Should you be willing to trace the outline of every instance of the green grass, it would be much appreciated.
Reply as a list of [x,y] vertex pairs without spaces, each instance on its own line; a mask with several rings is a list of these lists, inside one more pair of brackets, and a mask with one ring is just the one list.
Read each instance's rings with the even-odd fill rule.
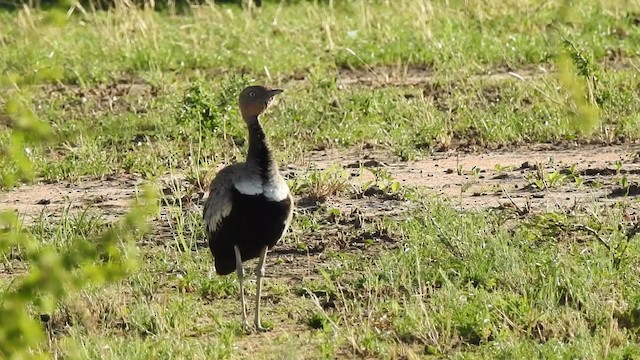
[[[579,135],[571,124],[573,114],[566,109],[570,102],[565,93],[551,77],[535,78],[525,81],[513,78],[501,80],[439,80],[427,89],[396,87],[380,89],[352,88],[343,90],[318,88],[310,84],[293,86],[268,115],[267,131],[274,146],[289,150],[277,154],[282,161],[294,161],[310,150],[320,148],[342,148],[365,144],[386,148],[397,154],[410,159],[442,149],[476,146],[492,149],[515,144],[568,141],[610,143],[639,140],[640,104],[635,93],[640,81],[636,70],[604,72],[606,77],[599,81],[597,90],[601,97],[601,125],[592,136]],[[235,94],[242,81],[223,79],[220,87],[205,82],[197,87],[205,93],[195,105],[184,100],[191,90],[186,84],[167,84],[167,93],[146,97],[143,113],[121,109],[131,107],[140,99],[125,97],[114,111],[97,111],[90,106],[76,105],[68,98],[43,100],[40,117],[54,126],[59,140],[46,146],[32,148],[32,157],[41,177],[49,182],[86,176],[101,176],[121,171],[155,177],[173,168],[197,170],[217,162],[241,159],[246,148],[245,131],[233,99],[227,94]],[[198,111],[220,110],[201,121],[193,116],[194,109]],[[331,102],[339,99],[337,106]]]
[[[274,329],[266,334],[243,335],[239,322],[238,284],[235,276],[209,276],[212,266],[199,213],[180,199],[198,191],[214,166],[243,159],[246,149],[245,129],[236,108],[237,93],[248,83],[264,83],[287,90],[265,116],[266,130],[281,164],[302,163],[312,149],[348,149],[371,146],[410,160],[448,149],[499,148],[534,143],[632,143],[640,139],[638,55],[640,1],[581,1],[563,14],[563,1],[443,1],[378,1],[270,3],[254,14],[232,5],[202,5],[185,14],[127,8],[122,4],[108,12],[84,13],[77,8],[62,27],[41,10],[0,11],[0,68],[3,74],[1,105],[17,98],[34,109],[34,113],[53,130],[53,138],[43,145],[26,138],[20,150],[32,160],[38,181],[53,183],[131,174],[154,182],[169,174],[185,175],[192,189],[175,188],[154,217],[152,234],[135,238],[140,252],[139,271],[115,284],[89,288],[58,304],[47,327],[52,341],[41,346],[55,355],[76,358],[337,358],[540,358],[631,359],[640,357],[640,250],[637,237],[625,235],[636,201],[628,198],[609,205],[593,202],[593,208],[519,215],[506,210],[456,211],[456,205],[419,189],[402,187],[385,173],[360,188],[350,186],[342,167],[304,172],[289,182],[297,198],[319,200],[319,206],[300,209],[282,248],[291,251],[269,266],[263,310],[264,322]],[[45,245],[62,252],[112,226],[88,204],[87,212],[64,212],[51,219],[43,215],[25,229]],[[563,50],[563,38],[575,45],[576,68],[586,65],[591,73],[573,74],[594,92],[587,101],[599,108],[600,122],[592,133],[579,131],[580,109],[557,69],[556,58]],[[356,219],[357,215],[340,213],[327,199],[360,197],[369,190],[411,200],[412,210],[402,216]],[[5,289],[27,268],[21,248],[1,253],[4,267],[0,282]],[[8,110],[14,121],[0,117],[0,149],[12,143],[7,129],[20,126],[20,117]],[[343,79],[356,76],[372,77],[377,84],[343,85]],[[2,156],[0,163],[2,176],[14,171],[16,164]],[[423,78],[415,87],[402,82],[418,71]],[[382,80],[392,72],[405,74],[384,85]]]
[[[322,4],[302,3],[283,6],[267,6],[256,14],[245,13],[237,6],[205,6],[192,9],[189,15],[176,15],[118,7],[114,11],[83,14],[77,10],[62,27],[49,24],[45,15],[35,10],[2,13],[4,33],[13,34],[1,43],[0,69],[4,69],[6,93],[0,103],[15,95],[32,104],[41,119],[52,125],[58,138],[47,146],[31,149],[38,174],[45,180],[56,181],[123,171],[155,177],[171,168],[192,169],[238,158],[242,153],[245,131],[236,111],[235,96],[242,86],[257,81],[288,89],[273,113],[267,129],[274,145],[290,149],[279,157],[284,161],[294,161],[310,149],[368,144],[387,148],[408,160],[441,149],[472,146],[496,148],[514,144],[569,141],[614,143],[639,139],[637,88],[640,82],[635,61],[640,30],[634,23],[640,4],[630,1],[624,7],[593,1],[574,6],[566,17],[559,17],[560,2],[465,6],[455,1],[448,6],[419,1],[399,1],[388,4],[358,1],[331,7]],[[576,131],[575,113],[581,113],[555,72],[555,57],[563,52],[562,38],[570,41],[593,74],[588,75],[600,113],[601,125],[594,134],[582,136]],[[402,74],[416,68],[424,68],[425,84],[413,87],[399,85],[380,88],[340,86],[342,68],[355,68],[373,79],[384,79],[390,69]],[[501,72],[510,68],[526,77],[522,80],[507,75],[494,78],[471,76]],[[193,111],[209,111],[209,119],[202,123],[193,118]],[[547,75],[527,76],[539,66],[546,69]],[[80,84],[74,88],[46,84]],[[143,83],[132,89],[121,83]],[[0,145],[9,140],[0,136]]]
[[266,67],[272,76],[280,77],[296,71],[308,71],[312,74],[342,67],[385,64],[390,65],[424,64],[438,72],[483,72],[497,67],[530,65],[548,61],[557,51],[558,33],[569,37],[592,50],[598,60],[604,59],[607,49],[618,49],[635,57],[639,31],[632,23],[639,8],[638,2],[612,3],[589,1],[574,5],[565,19],[561,18],[563,2],[554,1],[543,4],[535,1],[469,5],[461,1],[433,4],[426,1],[399,1],[395,2],[356,1],[335,3],[333,7],[305,2],[284,6],[268,6],[256,15],[243,14],[238,7],[204,6],[192,10],[191,16],[169,16],[151,11],[139,11],[122,6],[113,12],[84,15],[76,9],[66,26],[57,28],[48,23],[48,18],[37,12],[4,13],[2,31],[6,36],[2,65],[13,74],[33,80],[48,76],[37,74],[48,69],[49,75],[61,75],[65,82],[83,83],[101,81],[121,73],[149,73],[160,77],[160,72],[183,73],[196,69],[218,72],[222,69],[247,70],[264,75]]
[[[59,354],[85,358],[246,357],[253,347],[259,357],[288,350],[294,358],[304,355],[287,347],[310,350],[309,357],[353,356],[391,358],[403,354],[483,358],[634,358],[640,355],[638,313],[640,309],[640,289],[636,276],[640,260],[638,242],[623,235],[631,224],[622,218],[628,209],[623,206],[611,209],[603,207],[573,216],[548,212],[522,219],[508,212],[457,212],[446,202],[432,199],[422,192],[404,192],[421,210],[413,210],[401,222],[390,218],[366,220],[361,230],[345,229],[344,237],[350,242],[377,228],[401,246],[379,250],[380,238],[368,243],[374,257],[363,257],[351,251],[330,251],[329,262],[308,265],[309,276],[290,282],[286,263],[268,267],[266,322],[274,325],[273,335],[243,335],[239,326],[238,289],[235,276],[207,278],[212,264],[206,247],[184,250],[176,243],[166,240],[171,234],[154,233],[147,241],[141,241],[141,268],[127,280],[102,288],[90,289],[59,305],[49,324],[54,340],[50,348]],[[33,228],[34,235],[63,247],[69,236],[86,237],[86,228],[95,226],[93,217],[83,216],[55,226],[41,222]],[[296,217],[292,232],[311,240],[314,233],[325,233],[334,225],[327,217],[331,210],[321,210]],[[609,249],[588,232],[575,231],[584,224],[609,237]],[[310,220],[318,224],[315,230],[305,229],[304,224]],[[296,240],[289,237],[284,246],[291,248]]]

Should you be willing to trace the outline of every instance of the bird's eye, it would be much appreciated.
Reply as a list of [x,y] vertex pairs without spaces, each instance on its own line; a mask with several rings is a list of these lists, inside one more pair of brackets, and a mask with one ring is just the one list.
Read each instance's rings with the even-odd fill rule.
[[254,92],[250,92],[249,95],[251,97],[255,97],[256,95],[256,93]]

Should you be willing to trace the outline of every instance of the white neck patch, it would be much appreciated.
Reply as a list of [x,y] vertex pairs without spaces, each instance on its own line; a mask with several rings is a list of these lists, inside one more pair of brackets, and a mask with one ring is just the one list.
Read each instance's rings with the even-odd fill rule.
[[270,182],[266,184],[263,188],[265,197],[270,200],[277,201],[283,201],[289,194],[289,189],[286,183],[283,179],[278,179],[274,182]]
[[258,195],[263,193],[263,188],[261,180],[259,177],[246,177],[239,180],[234,181],[234,186],[241,194],[246,195]]
[[258,175],[254,177],[246,178],[234,182],[234,186],[242,195],[258,195],[263,194],[268,200],[275,201],[282,201],[289,195],[289,189],[283,178],[275,179],[271,181],[263,183]]

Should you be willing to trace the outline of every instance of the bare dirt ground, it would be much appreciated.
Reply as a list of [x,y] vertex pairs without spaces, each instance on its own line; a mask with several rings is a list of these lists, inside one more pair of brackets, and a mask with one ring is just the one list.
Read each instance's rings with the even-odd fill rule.
[[143,184],[143,180],[131,175],[119,175],[102,179],[88,179],[76,183],[68,182],[61,182],[49,184],[43,183],[22,186],[18,188],[0,193],[0,211],[16,211],[23,222],[28,225],[42,216],[58,220],[65,212],[72,214],[89,209],[103,215],[106,221],[115,221],[128,211],[132,201],[141,190],[139,187]]
[[[640,173],[640,162],[637,158],[640,145],[594,146],[560,146],[540,144],[501,151],[472,154],[453,151],[438,153],[426,159],[412,162],[401,162],[379,152],[353,150],[349,153],[327,152],[311,155],[308,166],[323,169],[337,163],[351,169],[354,176],[359,172],[359,167],[384,169],[404,186],[423,187],[430,193],[451,199],[461,210],[500,207],[510,204],[520,207],[529,206],[533,209],[552,211],[582,202],[603,201],[625,195],[617,182],[625,175],[633,182]],[[551,184],[547,181],[549,187],[541,191],[531,181],[547,176],[555,171],[566,176],[561,183]],[[583,184],[578,186],[569,174],[572,165],[576,165],[572,172],[582,178]],[[638,190],[632,186],[629,190],[629,196]],[[374,178],[371,174],[364,179]],[[616,161],[621,166],[616,169]]]
[[[352,173],[352,183],[357,184],[374,178],[373,173],[362,169],[384,170],[404,186],[419,187],[426,189],[427,193],[448,198],[462,210],[486,208],[515,205],[519,207],[529,206],[533,209],[550,211],[582,202],[607,201],[625,195],[618,182],[625,174],[631,183],[628,195],[637,195],[638,190],[634,183],[640,173],[640,145],[560,147],[552,145],[534,145],[501,151],[478,153],[459,153],[455,151],[439,153],[417,161],[403,162],[382,151],[353,149],[348,151],[331,150],[315,152],[308,156],[304,163],[292,165],[291,176],[312,169],[326,169],[337,163]],[[116,219],[126,212],[144,181],[133,175],[116,175],[103,179],[88,179],[74,183],[68,182],[26,185],[13,190],[0,193],[0,211],[10,210],[17,211],[28,224],[42,214],[55,217],[65,211],[82,211],[89,208],[102,213],[108,221]],[[328,203],[346,213],[358,210],[370,215],[400,213],[404,207],[401,203],[373,197],[368,200],[365,195],[364,199],[330,198]],[[556,184],[550,184],[548,189],[540,190],[531,182],[555,171],[565,175],[565,180]],[[571,165],[575,165],[574,173],[583,179],[582,185],[578,186],[568,173]]]

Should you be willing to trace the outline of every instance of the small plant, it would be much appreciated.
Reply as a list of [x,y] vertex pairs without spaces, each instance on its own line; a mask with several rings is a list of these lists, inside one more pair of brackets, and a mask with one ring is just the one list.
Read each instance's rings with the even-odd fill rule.
[[389,195],[398,195],[401,190],[401,186],[399,182],[393,178],[390,172],[385,169],[381,168],[365,168],[374,175],[374,179],[372,180],[365,181],[362,185],[360,189],[357,189],[357,192],[361,194],[366,194],[376,190],[380,191]]
[[243,77],[233,77],[226,82],[224,87],[217,92],[213,93],[208,89],[199,81],[193,83],[185,92],[181,101],[178,106],[176,114],[176,120],[178,124],[188,125],[190,128],[198,130],[201,135],[207,133],[220,134],[225,140],[228,136],[236,137],[241,133],[240,122],[235,119],[237,104],[237,96],[240,90],[250,82]]
[[562,186],[568,177],[560,171],[556,170],[551,173],[546,173],[542,164],[538,163],[536,166],[536,171],[533,173],[529,173],[524,176],[532,187],[533,186],[541,190],[545,190],[550,188]]
[[593,92],[596,88],[598,79],[598,70],[592,55],[583,50],[578,48],[573,42],[566,38],[564,38],[563,43],[565,51],[567,52],[577,70],[578,75],[584,78],[588,82],[589,88],[589,100],[593,103],[595,103],[595,97]]
[[543,169],[542,164],[538,163],[535,167],[535,172],[529,172],[525,175],[525,179],[528,181],[529,185],[533,186],[541,190],[548,188],[545,182],[545,174]]
[[617,175],[619,175],[622,168],[623,164],[621,160],[616,160],[614,163],[614,168]]
[[604,185],[603,183],[597,180],[595,180],[589,183],[591,187],[593,187],[595,189],[601,189]]
[[574,182],[576,186],[577,187],[579,188],[583,186],[584,182],[584,178],[583,178],[579,176],[578,177],[574,177]]
[[566,179],[566,175],[565,175],[560,172],[556,170],[556,171],[553,172],[547,175],[546,179],[549,187],[554,187],[561,186],[564,182]]
[[500,164],[495,164],[494,169],[496,173],[501,174],[502,174],[513,171],[514,167],[513,165],[503,166]]
[[625,190],[625,196],[628,196],[629,194],[631,184],[626,174],[619,178],[617,182],[620,187]]
[[0,186],[6,188],[12,187],[22,181],[29,182],[35,177],[35,171],[32,163],[28,155],[28,144],[43,143],[47,141],[53,136],[52,131],[49,125],[39,120],[31,109],[17,96],[15,98],[11,98],[5,103],[4,112],[9,120],[9,124],[12,128],[10,141],[6,146],[0,147]]
[[529,183],[529,185],[533,186],[541,190],[545,189],[546,188],[546,184],[545,184],[543,179],[535,178],[532,175],[528,174],[527,173],[526,178]]
[[328,197],[336,195],[345,190],[348,186],[350,177],[348,172],[338,165],[335,165],[325,170],[314,170],[308,173],[304,177],[300,176],[296,178],[289,184],[291,191],[295,194],[303,194],[309,198],[323,203]]
[[612,223],[604,221],[597,217],[592,218],[589,225],[577,224],[573,224],[574,230],[582,231],[594,237],[601,245],[607,249],[610,255],[613,267],[617,269],[633,255],[629,253],[629,245],[634,238],[640,233],[640,226],[637,221],[633,221],[623,214],[622,221]]
[[308,319],[307,323],[311,328],[316,329],[326,329],[330,327],[330,325],[325,315],[317,312],[316,312],[312,314],[312,316]]
[[211,278],[203,277],[198,278],[200,279],[199,288],[199,293],[202,298],[210,300],[216,299],[223,298],[230,296],[237,293],[238,289],[235,288],[233,280],[228,277],[221,277],[215,276]]
[[221,125],[220,118],[223,116],[215,106],[213,97],[204,87],[200,82],[195,82],[186,90],[178,109],[176,118],[179,123],[200,123],[206,128],[210,130],[217,130]]
[[572,179],[577,187],[581,187],[582,186],[584,182],[584,178],[581,177],[576,164],[572,164],[566,171],[566,175],[568,179]]

